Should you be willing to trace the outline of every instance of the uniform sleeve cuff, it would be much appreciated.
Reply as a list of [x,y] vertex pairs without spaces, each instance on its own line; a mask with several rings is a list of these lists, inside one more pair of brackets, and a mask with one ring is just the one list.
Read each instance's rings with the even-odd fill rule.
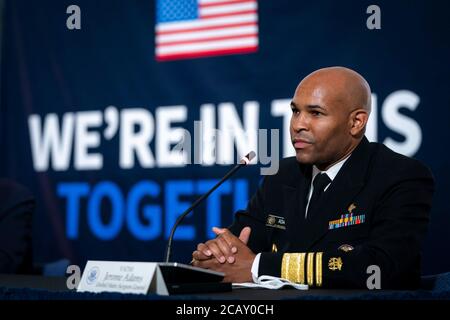
[[261,253],[258,253],[255,258],[253,262],[251,270],[253,282],[255,282],[256,284],[258,277],[259,263],[260,261]]

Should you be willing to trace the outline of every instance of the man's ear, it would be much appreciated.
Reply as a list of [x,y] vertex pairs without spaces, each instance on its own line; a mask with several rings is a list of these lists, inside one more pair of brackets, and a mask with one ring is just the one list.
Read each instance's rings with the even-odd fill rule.
[[365,128],[367,124],[369,115],[367,111],[366,110],[361,108],[362,109],[357,109],[352,112],[351,117],[351,123],[350,134],[355,137],[359,138],[360,137],[365,134]]

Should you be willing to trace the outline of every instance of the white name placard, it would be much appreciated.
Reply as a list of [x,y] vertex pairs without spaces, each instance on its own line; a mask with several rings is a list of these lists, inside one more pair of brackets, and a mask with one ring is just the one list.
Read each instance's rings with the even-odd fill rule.
[[108,261],[88,261],[84,270],[79,284],[77,288],[77,292],[114,292],[140,294],[145,294],[152,292],[164,295],[168,294],[161,272],[157,263],[147,262]]

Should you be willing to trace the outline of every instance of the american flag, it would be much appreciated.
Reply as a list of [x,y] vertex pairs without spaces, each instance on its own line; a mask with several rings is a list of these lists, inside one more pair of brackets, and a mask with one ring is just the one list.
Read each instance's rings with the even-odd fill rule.
[[156,60],[160,61],[230,54],[237,54],[255,52],[258,48],[258,27],[257,0],[157,0],[157,14],[155,31],[156,39],[155,51]]

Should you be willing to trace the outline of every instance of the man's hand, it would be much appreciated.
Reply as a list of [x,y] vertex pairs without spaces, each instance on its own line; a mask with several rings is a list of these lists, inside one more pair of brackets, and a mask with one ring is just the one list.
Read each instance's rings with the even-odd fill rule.
[[[210,240],[205,243],[201,243],[197,245],[197,250],[193,252],[192,256],[194,260],[202,261],[211,259],[212,258],[216,258],[218,262],[223,263],[227,262],[230,263],[234,263],[235,259],[234,255],[237,251],[237,247],[233,243],[234,239],[237,239],[228,229],[224,228],[220,228],[214,227],[213,231],[217,236],[216,238]],[[248,242],[251,230],[249,226],[242,229],[238,240],[239,240],[246,245]]]
[[195,266],[225,273],[224,282],[252,282],[251,268],[256,255],[246,246],[250,235],[251,229],[247,227],[241,231],[239,238],[235,236],[227,229],[214,228],[214,232],[219,236],[216,239],[210,240],[204,244],[199,244],[198,249],[193,254],[193,265]]

